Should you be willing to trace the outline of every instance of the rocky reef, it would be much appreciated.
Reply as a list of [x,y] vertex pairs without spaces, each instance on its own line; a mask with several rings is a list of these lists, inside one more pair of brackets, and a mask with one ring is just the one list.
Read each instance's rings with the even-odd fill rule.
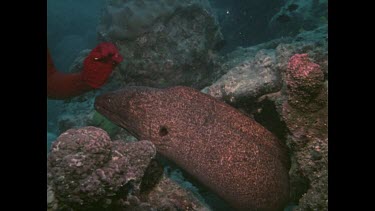
[[240,48],[228,55],[227,60],[223,66],[225,74],[213,84],[202,91],[226,102],[246,113],[275,134],[289,146],[292,165],[289,172],[291,189],[291,204],[295,204],[293,210],[328,210],[328,136],[327,126],[328,116],[328,106],[327,102],[328,90],[328,59],[327,36],[327,26],[323,25],[311,31],[301,33],[295,37],[279,39],[248,48]]
[[277,13],[272,17],[268,25],[270,32],[276,36],[295,35],[303,31],[309,31],[314,29],[328,22],[328,0],[312,0],[308,1],[302,0],[287,0]]
[[[181,176],[178,183],[171,180],[169,174],[162,174],[162,167],[155,159],[155,149],[149,141],[136,141],[126,131],[112,124],[94,112],[93,106],[95,97],[102,93],[114,90],[126,85],[143,85],[157,87],[184,85],[200,89],[204,92],[231,105],[245,113],[268,129],[288,146],[291,165],[289,172],[290,184],[290,206],[295,210],[328,210],[328,136],[327,132],[328,94],[328,60],[326,12],[327,0],[314,1],[288,0],[275,14],[267,26],[274,36],[284,36],[266,42],[248,47],[240,47],[225,55],[217,55],[216,51],[223,46],[223,38],[219,26],[208,1],[189,0],[177,1],[126,0],[122,1],[108,0],[101,16],[98,31],[101,41],[111,41],[117,45],[125,59],[123,63],[114,71],[109,83],[100,89],[85,94],[62,103],[62,114],[57,118],[60,136],[56,139],[53,133],[48,134],[48,144],[53,142],[48,159],[48,210],[85,208],[89,210],[100,203],[101,209],[152,210],[221,210],[203,203],[206,198],[181,187],[190,180]],[[69,72],[81,71],[83,58],[88,54],[89,49],[81,52],[71,66]],[[107,133],[98,128],[90,127],[81,128],[89,124],[104,129]],[[239,28],[235,33],[244,31]]]
[[163,87],[177,85],[186,85],[198,88],[202,88],[210,83],[215,65],[215,50],[219,50],[222,45],[223,38],[216,20],[210,12],[210,3],[206,0],[188,0],[178,1],[174,0],[170,1],[162,0],[139,0],[117,1],[113,0],[107,2],[102,14],[98,28],[99,39],[103,41],[109,41],[116,44],[124,58],[119,68],[119,72],[116,76],[118,80],[127,85],[142,85],[156,87]]
[[203,210],[203,205],[192,195],[164,176],[162,167],[155,159],[156,151],[155,147],[150,141],[141,141],[128,143],[120,140],[111,141],[107,133],[100,128],[90,127],[71,129],[60,135],[53,145],[47,160],[47,204],[48,210],[163,210]]
[[[221,58],[222,63],[214,72],[220,77],[209,86],[205,87],[202,91],[233,106],[247,114],[268,129],[288,145],[292,165],[289,172],[290,182],[290,203],[294,210],[326,210],[328,206],[328,143],[327,125],[328,65],[327,30],[327,25],[323,25],[311,31],[305,31],[294,37],[285,37],[246,48],[238,48],[234,51]],[[120,86],[114,74],[110,83],[100,90],[94,91],[65,102],[63,106],[65,113],[59,117],[60,132],[63,132],[71,128],[77,128],[87,125],[95,125],[105,129],[110,125],[93,112],[93,103],[95,96],[101,93],[116,89]],[[173,196],[181,198],[175,200],[176,206],[186,206],[180,201],[186,196],[191,206],[196,206],[205,209],[211,209],[200,202],[204,196],[200,196],[199,200],[170,180],[166,175],[159,183],[161,189],[153,188],[150,193],[161,194],[156,197],[171,197],[168,190],[185,191]],[[138,196],[136,201],[130,203],[136,206],[147,206],[143,203],[148,203],[152,207],[158,206],[169,207],[166,205],[154,204],[159,200]],[[130,136],[122,129],[117,128],[111,136],[114,140],[122,139],[134,142],[135,138]],[[72,67],[79,69],[79,59],[77,61]],[[54,193],[52,198],[58,199],[58,195]],[[48,192],[54,192],[51,185]],[[169,184],[168,187],[160,184]]]

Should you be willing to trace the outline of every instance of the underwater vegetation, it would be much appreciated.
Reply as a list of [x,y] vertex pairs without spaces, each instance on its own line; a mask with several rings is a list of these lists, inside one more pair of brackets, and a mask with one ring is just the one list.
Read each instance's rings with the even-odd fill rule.
[[118,132],[120,128],[115,124],[99,113],[95,111],[94,112],[94,113],[91,120],[89,124],[90,125],[101,128],[107,132],[110,137],[112,137]]

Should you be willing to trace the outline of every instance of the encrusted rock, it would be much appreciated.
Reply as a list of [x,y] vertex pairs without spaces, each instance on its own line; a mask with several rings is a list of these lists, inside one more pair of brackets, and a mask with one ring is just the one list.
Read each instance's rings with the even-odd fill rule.
[[284,5],[271,19],[268,25],[273,34],[280,36],[291,35],[295,35],[300,32],[307,30],[312,30],[321,25],[327,23],[328,19],[328,0],[313,0],[309,1],[301,0],[287,0]]
[[[301,33],[292,39],[284,39],[275,46],[263,45],[269,51],[275,50],[275,63],[274,67],[278,69],[281,75],[281,89],[276,92],[262,95],[254,100],[247,100],[243,102],[234,101],[232,105],[244,111],[276,135],[289,146],[292,166],[289,173],[291,193],[291,203],[294,203],[294,210],[328,210],[328,108],[327,104],[328,86],[328,59],[327,36],[327,24],[310,31]],[[255,46],[245,49],[240,49],[232,53],[226,63],[238,69],[242,61],[255,59],[256,54],[262,49]],[[245,84],[228,79],[222,82],[225,87],[230,86],[239,89]],[[231,104],[230,98],[225,98],[224,94],[220,99]],[[210,86],[203,92],[209,90]]]
[[195,87],[202,88],[209,83],[215,64],[215,55],[214,51],[219,48],[222,43],[223,38],[216,21],[209,11],[210,9],[208,1],[186,0],[182,1],[146,0],[140,1],[131,0],[122,2],[116,1],[108,1],[102,15],[98,31],[101,40],[115,43],[125,60],[119,65],[120,70],[120,74],[116,75],[116,80],[128,85],[145,85],[155,87],[163,87],[175,85],[187,85]]
[[231,104],[240,104],[244,102],[250,103],[260,96],[269,93],[275,92],[281,89],[281,75],[276,65],[275,52],[271,50],[261,50],[253,57],[247,57],[247,59],[240,64],[231,69],[228,73],[223,76],[212,85],[203,91],[217,99],[223,99]]
[[71,129],[60,135],[55,143],[53,144],[52,149],[47,161],[48,175],[48,182],[51,186],[54,194],[59,203],[59,208],[88,209],[97,206],[104,208],[108,208],[114,206],[118,206],[118,200],[127,200],[127,195],[138,194],[141,181],[150,162],[156,154],[155,146],[150,141],[142,141],[130,143],[126,143],[122,141],[111,141],[107,133],[101,129],[93,127],[86,127],[78,129]]
[[290,58],[287,69],[286,74],[286,81],[288,89],[289,104],[297,108],[301,109],[305,108],[307,104],[314,103],[318,103],[320,104],[313,109],[315,110],[325,105],[326,99],[323,94],[321,97],[320,102],[315,102],[315,100],[321,92],[323,86],[324,78],[324,74],[321,70],[320,66],[310,61],[310,60],[307,54],[296,54]]

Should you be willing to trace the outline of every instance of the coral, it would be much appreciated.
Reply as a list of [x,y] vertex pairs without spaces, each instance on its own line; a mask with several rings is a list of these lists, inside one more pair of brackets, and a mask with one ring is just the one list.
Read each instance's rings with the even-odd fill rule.
[[203,204],[190,193],[163,175],[163,166],[154,158],[156,151],[152,143],[148,141],[141,141],[128,143],[119,140],[111,141],[105,131],[99,128],[91,127],[86,127],[78,129],[71,129],[60,135],[48,157],[47,166],[47,211],[66,210],[131,210],[135,211],[154,210],[208,210]]
[[291,182],[295,181],[294,190],[301,193],[299,187],[300,185],[307,186],[301,198],[297,199],[297,193],[292,200],[298,201],[298,207],[294,210],[328,210],[328,121],[327,88],[324,81],[324,74],[319,65],[312,62],[309,58],[307,54],[295,54],[290,59],[285,73],[284,80],[287,87],[287,99],[279,107],[282,119],[285,123],[289,131],[286,141],[292,152],[293,164],[291,171]]
[[[306,108],[306,105],[311,103],[320,94],[323,87],[324,81],[324,74],[321,70],[320,65],[311,62],[307,54],[296,54],[290,58],[287,69],[286,76],[286,82],[288,90],[288,101],[290,105],[301,109]],[[315,106],[314,110],[318,109],[325,105],[325,100],[324,96],[320,96],[320,101],[318,106]]]
[[78,129],[71,129],[60,135],[57,140],[53,145],[47,160],[47,173],[48,183],[54,192],[54,196],[57,200],[60,208],[87,209],[98,207],[107,208],[113,206],[121,206],[120,201],[126,201],[128,195],[137,194],[144,174],[150,162],[156,154],[155,146],[150,141],[142,141],[130,143],[126,143],[122,141],[111,141],[107,133],[103,129],[92,127],[86,127]]
[[109,135],[111,137],[113,137],[118,131],[119,133],[120,128],[116,125],[110,121],[105,117],[96,111],[95,110],[91,120],[89,120],[89,125],[101,128],[106,131]]
[[292,200],[298,204],[298,206],[295,210],[328,210],[328,127],[328,108],[325,106],[316,111],[302,111],[289,105],[287,101],[285,101],[280,107],[282,119],[286,124],[289,131],[286,140],[290,148],[292,153],[291,155],[293,160],[292,165],[293,167],[290,172],[292,185],[292,190],[297,191],[292,193]]
[[144,200],[148,202],[152,207],[156,207],[160,210],[178,210],[191,211],[195,210],[200,211],[209,211],[210,209],[193,195],[191,192],[185,189],[169,178],[165,176],[163,176],[160,181],[152,191],[145,196]]
[[[255,63],[261,60],[255,56],[264,48],[275,53],[275,63],[270,67],[281,74],[281,89],[273,93],[269,93],[264,90],[259,92],[256,99],[248,98],[244,101],[232,101],[228,98],[209,92],[208,93],[232,105],[245,112],[273,133],[289,146],[291,165],[289,173],[290,183],[290,207],[294,210],[328,210],[328,105],[327,101],[328,91],[328,59],[327,36],[327,24],[310,31],[303,32],[292,38],[274,40],[275,45],[270,45],[270,42],[247,48],[239,49],[231,53],[225,63],[232,69],[240,69],[243,61],[251,60]],[[247,84],[228,77],[224,80],[218,81],[225,87],[234,87],[238,90],[245,89]],[[245,96],[254,96],[250,90],[243,92]],[[206,91],[214,88],[215,84],[201,91]],[[259,84],[260,88],[267,84]]]

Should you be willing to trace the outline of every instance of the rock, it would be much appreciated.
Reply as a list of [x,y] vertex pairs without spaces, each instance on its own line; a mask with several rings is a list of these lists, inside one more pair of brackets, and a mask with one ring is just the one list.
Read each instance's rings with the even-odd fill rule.
[[55,197],[54,192],[52,189],[52,188],[49,184],[47,187],[47,209],[48,211],[57,210],[58,206],[58,203]]
[[[232,105],[246,113],[272,132],[289,146],[291,161],[291,168],[289,172],[290,184],[290,193],[293,210],[328,210],[328,204],[328,116],[327,96],[328,92],[328,58],[327,35],[327,24],[310,31],[301,33],[291,39],[289,38],[279,42],[275,40],[277,45],[261,45],[236,50],[227,57],[227,67],[240,68],[243,61],[255,61],[256,55],[263,50],[260,46],[266,46],[267,52],[274,52],[275,58],[273,67],[280,72],[281,89],[273,93],[260,92],[258,96],[243,102],[233,101]],[[225,87],[235,87],[239,90],[244,89],[244,84],[239,81],[230,80],[231,78],[219,82]],[[230,99],[216,94],[220,100],[231,103]],[[244,91],[245,95],[253,96],[253,91]],[[202,90],[208,91],[213,85]],[[206,92],[215,96],[214,93]]]
[[184,210],[191,211],[189,210],[204,211],[208,211],[212,210],[199,200],[189,191],[185,189],[169,178],[164,175],[161,180],[157,185],[147,196],[146,201],[153,207],[158,208],[158,210]]
[[97,206],[108,209],[118,206],[117,200],[127,200],[127,195],[138,194],[141,181],[149,164],[156,154],[156,150],[153,144],[148,141],[142,141],[130,143],[126,143],[122,141],[111,141],[107,133],[101,129],[93,127],[85,127],[78,129],[71,129],[60,135],[55,143],[53,144],[51,152],[47,160],[47,168],[48,182],[51,186],[55,196],[59,203],[59,208],[88,209]]
[[323,26],[311,31],[302,33],[293,38],[289,37],[277,39],[251,47],[245,48],[239,48],[228,54],[223,62],[222,68],[219,72],[227,73],[211,85],[203,89],[202,92],[206,93],[218,99],[220,99],[238,108],[244,109],[248,111],[254,109],[254,102],[263,95],[280,91],[282,88],[283,80],[281,76],[288,68],[289,59],[295,54],[306,53],[319,66],[324,75],[324,81],[328,74],[328,55],[326,38],[327,36],[327,26]]
[[199,201],[194,195],[163,175],[163,168],[154,158],[156,152],[154,147],[149,141],[142,141],[127,143],[120,141],[111,141],[108,136],[103,130],[93,127],[86,127],[78,129],[71,129],[62,134],[54,145],[47,162],[47,210],[52,211],[68,209],[79,210],[85,210],[93,208],[105,210],[136,210],[140,211],[149,210],[163,210],[167,208],[171,210],[193,210],[208,211],[207,206]]
[[[290,173],[292,181],[300,180],[308,184],[308,185],[302,196],[294,199],[298,206],[296,210],[328,210],[328,129],[327,131],[328,112],[327,105],[317,111],[312,112],[310,111],[303,112],[288,105],[286,100],[282,106],[282,117],[287,126],[290,131],[286,140],[291,149],[295,167]],[[298,182],[294,185],[299,186]]]
[[324,77],[319,65],[311,62],[306,54],[296,54],[290,58],[284,78],[284,80],[287,85],[287,94],[288,98],[284,99],[282,104],[278,104],[282,120],[285,122],[289,132],[286,141],[292,151],[292,156],[296,166],[291,173],[291,180],[306,180],[309,186],[306,191],[298,201],[298,206],[295,210],[328,210],[328,120],[327,89],[323,84]]
[[148,0],[138,1],[133,0],[125,2],[108,1],[101,17],[100,25],[98,31],[101,40],[115,43],[125,60],[119,65],[120,70],[120,74],[116,75],[116,80],[120,81],[128,85],[143,85],[155,87],[163,87],[175,85],[187,85],[202,88],[210,82],[210,76],[214,74],[215,60],[215,52],[220,46],[223,40],[219,27],[214,17],[209,12],[209,4],[207,0],[202,1],[188,0],[180,1]]
[[320,66],[310,61],[310,60],[307,54],[296,54],[289,59],[288,67],[286,73],[286,82],[288,90],[288,101],[290,105],[300,109],[310,108],[311,110],[312,106],[311,103],[315,103],[314,107],[312,111],[318,110],[326,104],[327,98],[322,95],[316,102],[316,99],[321,92],[323,86],[324,78],[324,74],[321,70]]
[[321,68],[325,75],[325,80],[328,73],[328,44],[327,40],[328,36],[328,29],[327,25],[325,25],[308,32],[304,32],[299,34],[294,38],[292,42],[286,43],[280,43],[276,48],[276,56],[279,68],[282,70],[286,70],[288,65],[289,59],[295,54],[308,54],[310,58],[317,64],[321,66]]
[[159,19],[165,19],[172,15],[176,10],[194,4],[198,4],[210,10],[209,2],[205,0],[201,1],[193,0],[141,0],[130,0],[124,1],[108,0],[102,12],[102,16],[99,23],[98,30],[99,35],[106,39],[113,40],[130,40],[138,38],[141,35],[147,32],[151,31],[152,25]]
[[[328,123],[327,88],[324,84],[323,79],[323,73],[320,66],[310,61],[305,54],[294,54],[290,59],[286,69],[282,70],[283,74],[283,89],[277,93],[266,95],[258,99],[258,109],[266,109],[267,102],[273,104],[273,109],[264,113],[276,112],[278,120],[284,131],[281,139],[285,141],[290,148],[292,164],[290,172],[291,195],[291,199],[297,206],[293,210],[328,210]],[[265,114],[259,115],[254,114],[255,118],[262,123],[271,122]],[[299,90],[294,92],[291,89]],[[307,73],[300,75],[297,73]],[[271,130],[276,131],[271,128],[267,127]],[[295,99],[299,99],[297,103]]]
[[224,100],[229,103],[238,105],[245,102],[251,104],[254,100],[262,95],[275,92],[281,89],[281,75],[276,65],[275,50],[261,50],[253,57],[247,57],[247,59],[237,65],[208,88],[206,93],[216,98]]
[[303,31],[307,31],[312,30],[324,24],[327,24],[328,16],[328,0],[313,0],[309,1],[301,0],[287,0],[284,5],[271,19],[268,26],[270,31],[274,34],[280,36],[287,36],[285,35],[293,36]]

